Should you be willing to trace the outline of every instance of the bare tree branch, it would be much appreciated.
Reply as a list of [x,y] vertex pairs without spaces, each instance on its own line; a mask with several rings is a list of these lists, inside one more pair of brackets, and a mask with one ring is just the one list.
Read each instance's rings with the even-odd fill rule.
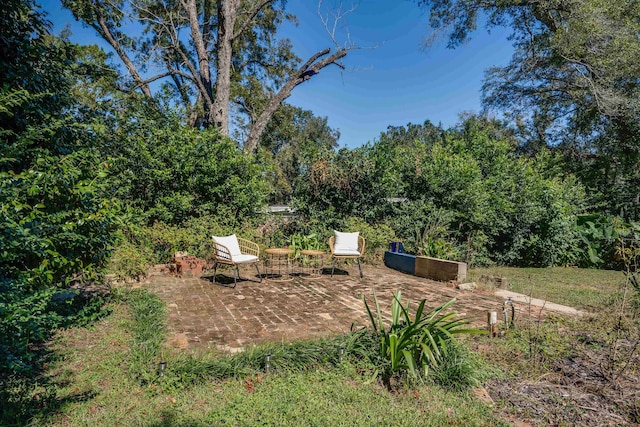
[[248,27],[252,23],[253,19],[259,12],[264,7],[275,0],[264,0],[261,2],[254,6],[254,8],[249,11],[247,19],[244,21],[238,30],[233,33],[231,39],[234,40],[240,36]]
[[257,149],[259,139],[264,131],[270,119],[285,99],[289,97],[293,89],[300,84],[308,80],[315,75],[322,69],[329,65],[334,64],[344,69],[344,66],[337,61],[347,55],[348,49],[341,49],[329,56],[319,61],[318,60],[330,53],[330,49],[328,48],[315,54],[302,66],[292,74],[282,88],[272,97],[267,106],[253,124],[246,142],[244,146],[244,151],[248,153],[254,153]]
[[[347,39],[344,44],[339,43],[336,36],[336,32],[339,22],[343,20],[348,15],[357,9],[357,5],[353,4],[349,9],[343,10],[343,3],[341,2],[337,9],[330,11],[323,15],[322,8],[323,0],[319,0],[317,12],[324,27],[337,49],[351,49],[355,45],[351,42],[349,30],[346,30],[346,37]],[[332,21],[330,26],[330,20]]]
[[145,96],[151,98],[152,96],[149,86],[145,83],[143,78],[140,75],[137,68],[121,45],[114,36],[111,30],[107,24],[104,16],[101,12],[101,5],[99,1],[95,1],[94,6],[96,16],[99,27],[95,28],[102,34],[104,39],[111,45],[123,62],[132,77],[138,84]]

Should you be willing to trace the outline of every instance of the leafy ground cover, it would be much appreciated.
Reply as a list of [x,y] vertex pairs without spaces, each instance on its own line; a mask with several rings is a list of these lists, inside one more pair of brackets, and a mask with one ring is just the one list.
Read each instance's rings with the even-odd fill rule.
[[[429,380],[419,383],[396,381],[390,389],[372,374],[372,367],[347,355],[341,363],[334,348],[341,344],[355,352],[341,337],[305,343],[276,343],[235,356],[226,356],[205,351],[184,355],[168,349],[157,339],[164,329],[164,310],[147,293],[129,293],[110,304],[111,314],[91,327],[60,331],[49,347],[52,357],[41,380],[41,386],[31,391],[32,401],[41,403],[31,408],[31,423],[38,425],[142,425],[146,426],[203,425],[511,425],[633,425],[640,420],[637,401],[638,387],[637,330],[631,318],[623,321],[613,315],[620,304],[621,273],[572,269],[496,269],[471,271],[473,276],[491,273],[507,277],[515,290],[519,283],[532,283],[538,292],[560,293],[561,287],[586,287],[601,295],[598,299],[582,293],[555,301],[591,309],[589,315],[577,318],[545,315],[533,308],[516,318],[516,328],[503,332],[500,337],[470,336],[464,341],[464,349],[445,366],[448,371],[433,372]],[[476,388],[456,387],[455,378],[458,362],[473,365]],[[157,375],[157,361],[168,360],[164,378]],[[267,373],[263,355],[272,354],[273,365]]]

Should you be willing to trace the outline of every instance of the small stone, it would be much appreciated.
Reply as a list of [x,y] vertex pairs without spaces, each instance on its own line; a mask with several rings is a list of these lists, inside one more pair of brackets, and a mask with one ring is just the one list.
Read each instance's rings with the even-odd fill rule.
[[475,387],[473,391],[473,395],[480,400],[489,405],[494,405],[494,401],[491,397],[485,387]]
[[474,282],[469,282],[467,283],[461,283],[457,285],[458,289],[463,290],[472,290],[477,289],[477,284]]

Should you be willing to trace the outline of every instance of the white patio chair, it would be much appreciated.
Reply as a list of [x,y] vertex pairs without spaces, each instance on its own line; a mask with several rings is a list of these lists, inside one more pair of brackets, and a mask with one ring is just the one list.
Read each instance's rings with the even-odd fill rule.
[[341,259],[357,259],[361,279],[363,276],[360,258],[364,255],[366,240],[357,232],[349,233],[334,231],[334,236],[330,236],[329,243],[332,260],[332,268],[331,277],[333,277],[336,260]]
[[217,236],[212,236],[214,249],[214,272],[213,281],[216,282],[216,273],[218,264],[229,265],[233,266],[234,270],[234,288],[237,284],[237,279],[239,275],[238,265],[243,264],[255,264],[256,269],[261,283],[262,277],[258,267],[259,259],[259,246],[255,243],[246,239],[240,238],[233,234],[233,235],[221,237]]

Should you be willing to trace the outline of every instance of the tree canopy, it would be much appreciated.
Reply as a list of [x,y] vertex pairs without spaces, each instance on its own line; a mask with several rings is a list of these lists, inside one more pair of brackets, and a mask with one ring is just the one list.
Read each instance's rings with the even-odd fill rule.
[[[600,190],[600,202],[611,206],[612,211],[638,218],[637,206],[640,201],[640,182],[638,173],[640,158],[639,122],[640,112],[640,3],[634,1],[570,0],[515,1],[419,0],[419,4],[428,10],[430,23],[435,28],[448,31],[448,46],[455,47],[468,40],[480,20],[486,16],[486,26],[506,26],[510,28],[515,51],[509,65],[488,70],[483,88],[484,106],[505,112],[520,132],[524,149],[534,152],[545,146],[564,148],[570,163],[581,165],[573,171],[589,181],[588,185]],[[618,196],[614,199],[607,195],[612,187]]]
[[127,90],[138,90],[150,98],[154,96],[153,83],[159,80],[176,103],[182,106],[189,125],[197,127],[215,126],[224,135],[229,135],[230,117],[234,111],[238,113],[236,125],[248,124],[248,134],[244,146],[246,152],[255,152],[260,138],[273,114],[296,86],[306,81],[331,64],[341,65],[339,60],[347,54],[347,49],[339,48],[332,53],[329,48],[317,52],[304,62],[293,53],[291,40],[277,38],[277,28],[286,20],[293,22],[296,18],[285,12],[286,0],[172,0],[163,2],[140,0],[120,0],[116,2],[103,2],[96,0],[63,0],[63,4],[71,10],[76,18],[95,30],[114,50],[128,72],[128,78],[121,87]]

